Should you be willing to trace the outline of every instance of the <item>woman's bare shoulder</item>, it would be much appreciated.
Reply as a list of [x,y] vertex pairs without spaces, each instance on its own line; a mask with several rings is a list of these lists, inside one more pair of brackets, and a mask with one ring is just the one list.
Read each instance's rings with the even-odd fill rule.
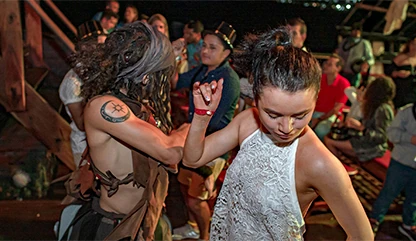
[[238,126],[239,139],[239,143],[242,144],[240,143],[255,131],[255,130],[259,129],[260,125],[259,114],[257,108],[253,107],[254,108],[247,109],[240,113],[234,118],[233,122],[235,122]]
[[297,154],[297,159],[303,171],[308,177],[308,178],[321,177],[329,172],[333,172],[338,173],[339,170],[343,171],[341,163],[326,147],[308,126],[304,134],[300,137],[298,149]]

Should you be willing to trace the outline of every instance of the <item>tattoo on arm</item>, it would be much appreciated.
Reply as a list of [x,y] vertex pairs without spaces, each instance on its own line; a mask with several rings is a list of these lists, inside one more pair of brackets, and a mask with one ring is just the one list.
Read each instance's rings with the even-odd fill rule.
[[[122,105],[114,103],[110,99],[110,101],[105,102],[101,108],[100,112],[102,117],[107,121],[113,123],[118,123],[123,122],[129,118],[130,116],[130,111]],[[110,111],[106,111],[106,108],[109,103],[111,104],[113,109],[111,113],[107,113]],[[117,115],[122,114],[124,115],[117,117],[115,117],[108,115],[114,113],[115,111]]]

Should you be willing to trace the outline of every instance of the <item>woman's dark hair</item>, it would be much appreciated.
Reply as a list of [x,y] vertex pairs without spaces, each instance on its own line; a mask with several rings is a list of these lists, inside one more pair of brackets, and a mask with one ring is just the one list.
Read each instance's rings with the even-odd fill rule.
[[76,53],[70,57],[70,65],[83,81],[81,91],[81,95],[86,102],[95,96],[122,89],[126,90],[128,97],[151,107],[155,112],[155,119],[161,118],[162,125],[171,126],[169,112],[169,100],[170,86],[169,81],[174,72],[174,67],[175,59],[170,41],[164,35],[153,29],[150,25],[138,21],[117,29],[109,35],[103,45],[99,45],[95,51],[81,51]]
[[393,110],[394,106],[392,100],[394,98],[396,91],[395,85],[391,78],[387,77],[380,77],[370,82],[365,91],[363,98],[364,102],[362,106],[363,119],[367,120],[371,118],[379,107],[383,104],[389,104]]
[[249,70],[249,79],[253,84],[253,90],[256,100],[261,95],[264,87],[271,86],[277,87],[284,91],[295,92],[314,88],[317,97],[320,89],[321,71],[320,64],[311,54],[293,46],[288,28],[284,27],[280,27],[259,35],[251,34],[246,35],[244,41],[236,50],[234,54],[234,64],[236,69],[241,72]]

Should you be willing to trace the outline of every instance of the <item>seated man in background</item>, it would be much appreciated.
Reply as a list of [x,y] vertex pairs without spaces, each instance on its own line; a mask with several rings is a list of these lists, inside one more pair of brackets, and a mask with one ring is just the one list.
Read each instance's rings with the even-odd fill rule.
[[103,14],[100,21],[101,27],[102,27],[105,34],[108,34],[112,32],[117,24],[119,19],[119,15],[109,10],[106,10]]
[[[188,121],[191,122],[194,116],[207,115],[212,115],[206,134],[207,136],[227,126],[233,118],[240,94],[240,82],[237,74],[231,67],[228,60],[233,51],[233,46],[236,36],[236,32],[232,26],[223,21],[215,30],[205,31],[201,53],[202,64],[172,80],[172,88],[177,90],[185,88],[190,88],[198,82],[202,84],[222,79],[224,83],[222,99],[215,113],[206,113],[202,110],[195,108],[193,100],[193,93],[189,92],[189,100]],[[176,240],[191,238],[202,240],[209,240],[209,231],[211,212],[208,201],[215,196],[214,184],[229,157],[228,153],[218,157],[207,165],[197,169],[190,169],[184,166],[180,167],[178,176],[178,180],[181,184],[181,189],[188,209],[189,223],[182,227],[177,228],[173,230],[173,239]],[[191,227],[196,221],[197,227]]]
[[333,54],[323,63],[323,73],[321,81],[321,88],[319,93],[317,102],[310,125],[322,142],[324,137],[329,133],[332,125],[336,119],[336,115],[346,103],[348,99],[344,92],[345,89],[350,86],[349,81],[339,74],[343,67],[343,61],[337,54]]

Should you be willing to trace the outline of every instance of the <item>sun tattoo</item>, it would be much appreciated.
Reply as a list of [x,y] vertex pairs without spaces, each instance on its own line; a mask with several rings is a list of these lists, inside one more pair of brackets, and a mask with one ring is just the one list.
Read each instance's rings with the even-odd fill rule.
[[[106,121],[114,123],[118,123],[123,122],[129,118],[130,116],[130,111],[126,108],[124,108],[124,105],[116,104],[111,101],[111,100],[104,103],[100,111],[101,115]],[[117,117],[110,116],[106,111],[106,109],[107,105],[111,102],[111,103],[113,106],[113,110],[111,113],[111,114],[115,112],[119,113],[121,112],[125,113],[123,116]],[[127,114],[126,112],[127,110]]]

